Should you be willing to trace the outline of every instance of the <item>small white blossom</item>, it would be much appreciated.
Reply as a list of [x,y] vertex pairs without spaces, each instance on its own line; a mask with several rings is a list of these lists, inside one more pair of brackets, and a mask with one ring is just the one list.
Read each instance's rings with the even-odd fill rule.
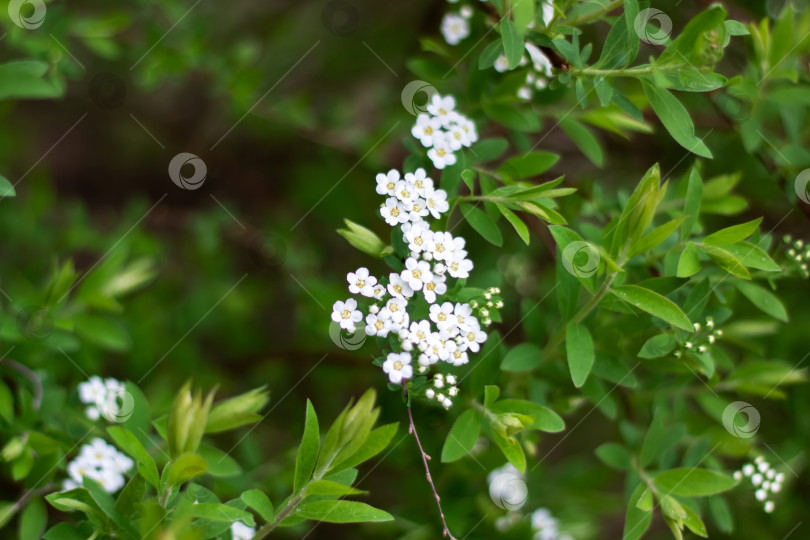
[[381,215],[389,225],[394,226],[409,221],[409,211],[397,198],[392,197],[387,199],[384,206],[380,210]]
[[377,278],[369,274],[369,269],[362,267],[353,272],[347,273],[347,280],[349,284],[349,291],[354,294],[360,294],[367,297],[374,297],[374,287],[377,283]]
[[441,33],[449,45],[456,45],[462,40],[469,36],[470,31],[468,19],[463,16],[450,13],[446,13],[442,21],[441,28]]
[[505,55],[501,54],[494,62],[494,68],[497,72],[502,73],[509,69],[508,61]]
[[418,255],[418,254],[427,249],[431,242],[433,237],[433,233],[430,229],[428,223],[423,220],[413,222],[413,223],[404,234],[404,240],[408,242],[408,246],[410,250]]
[[395,297],[388,300],[384,308],[381,310],[380,315],[397,323],[402,323],[407,314],[406,310],[408,303],[404,298]]
[[390,382],[394,384],[401,384],[403,380],[411,379],[413,375],[413,369],[411,365],[411,355],[408,353],[389,353],[386,360],[383,365],[383,371],[389,375]]
[[447,286],[445,283],[445,276],[438,274],[434,274],[431,280],[424,283],[424,286],[422,291],[425,299],[428,303],[432,304],[436,302],[439,295],[445,294],[447,290]]
[[376,177],[377,185],[376,189],[377,193],[381,195],[394,196],[396,184],[400,179],[400,172],[392,168],[387,174],[379,173]]
[[351,297],[344,302],[338,301],[334,303],[331,317],[333,321],[339,323],[340,327],[353,334],[356,330],[355,324],[363,319],[363,315],[357,308],[357,301]]
[[390,273],[389,278],[388,291],[392,296],[400,298],[408,298],[413,297],[414,291],[407,281],[398,274],[394,273]]
[[381,317],[377,314],[369,314],[366,318],[366,323],[365,334],[372,336],[386,337],[392,328],[392,321],[386,317]]
[[447,195],[446,191],[439,189],[434,189],[431,187],[426,189],[424,194],[427,209],[434,218],[438,219],[441,215],[443,213],[449,210],[449,204],[447,201]]
[[457,159],[449,145],[445,137],[434,139],[434,146],[429,150],[427,154],[437,169],[443,169],[447,166],[455,164]]
[[[411,131],[412,135],[419,140],[424,147],[429,148],[433,146],[437,137],[443,137],[441,129],[442,124],[439,118],[430,116],[426,114],[421,114],[417,116],[416,122]],[[393,195],[393,186],[392,191],[389,195]],[[380,189],[378,185],[378,194]],[[378,182],[379,184],[379,175]]]
[[255,529],[247,525],[240,521],[235,521],[231,526],[231,535],[233,540],[249,540],[253,538],[255,534]]
[[418,261],[413,258],[408,258],[405,262],[406,269],[402,271],[401,276],[404,281],[415,291],[421,290],[424,284],[433,281],[433,276],[430,264],[426,261]]
[[440,120],[442,125],[444,126],[448,125],[455,116],[450,113],[455,113],[455,99],[451,96],[445,96],[443,97],[437,94],[434,94],[431,99],[430,103],[427,104],[427,109],[429,113]]

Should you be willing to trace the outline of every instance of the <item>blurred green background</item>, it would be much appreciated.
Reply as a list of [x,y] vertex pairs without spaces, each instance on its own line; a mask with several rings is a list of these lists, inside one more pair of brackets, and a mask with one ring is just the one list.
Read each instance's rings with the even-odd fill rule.
[[[375,353],[372,343],[354,351],[339,348],[328,333],[330,304],[345,297],[345,273],[370,262],[334,232],[346,217],[386,234],[378,214],[373,175],[402,163],[413,117],[400,103],[401,88],[416,77],[407,67],[421,52],[419,35],[437,36],[445,2],[291,2],[159,2],[139,0],[121,4],[93,1],[48,3],[46,21],[35,32],[2,22],[1,62],[29,58],[49,63],[49,75],[65,93],[54,99],[0,100],[0,170],[16,187],[19,197],[0,201],[1,349],[11,356],[33,359],[30,366],[61,384],[81,382],[85,373],[136,381],[159,411],[165,411],[175,390],[190,376],[202,387],[218,386],[223,397],[266,383],[272,393],[267,417],[234,451],[247,474],[223,482],[221,489],[237,494],[259,482],[279,502],[288,492],[293,448],[302,431],[305,399],[310,398],[322,416],[330,420],[349,398],[372,386],[382,390],[383,422],[402,420],[400,396],[384,392],[384,378],[369,364]],[[598,413],[579,408],[567,421],[576,431],[542,437],[535,460],[543,463],[530,474],[527,510],[547,506],[580,538],[618,538],[624,513],[617,494],[623,491],[620,476],[602,466],[591,453],[611,430]],[[617,190],[630,191],[643,170],[658,160],[669,175],[678,176],[693,162],[662,130],[626,139],[602,132],[608,160],[602,171],[591,165],[549,119],[540,135],[543,149],[563,154],[554,170],[582,192],[565,210],[585,212],[613,203]],[[762,229],[808,237],[808,208],[796,205],[789,167],[743,150],[736,132],[716,120],[711,102],[698,95],[688,104],[716,157],[703,174],[744,171],[738,190],[750,203],[743,217],[766,216]],[[437,518],[413,442],[401,428],[389,453],[361,472],[360,488],[371,490],[373,504],[398,516],[393,524],[345,528],[322,523],[306,538],[438,538]],[[71,258],[78,273],[133,264],[151,276],[146,285],[123,297],[119,307],[99,310],[107,325],[59,329],[59,321],[46,341],[19,339],[18,314],[48,302],[38,294],[56,270]],[[506,300],[504,334],[553,286],[553,243],[545,227],[536,221],[529,249],[512,236],[500,251],[459,225],[477,265],[473,286],[501,285]],[[462,538],[492,538],[498,513],[487,492],[486,473],[503,464],[503,457],[484,449],[475,458],[433,468],[451,528]],[[799,477],[772,516],[765,517],[749,494],[734,496],[735,538],[783,538],[810,503],[810,484]],[[755,402],[763,417],[760,434],[786,456],[798,455],[810,440],[810,422],[796,411],[810,410],[808,393],[793,392],[785,401]],[[798,363],[807,351],[807,283],[797,280],[782,288],[793,320],[777,334],[763,335],[758,343],[775,357]],[[207,165],[207,179],[199,190],[180,190],[166,173],[171,158],[182,151],[198,155]],[[452,417],[434,408],[419,407],[419,420],[428,451],[438,456]],[[748,23],[780,10],[780,2],[725,2],[732,18]],[[508,336],[507,343],[544,342],[547,331],[542,308]],[[465,73],[475,69],[477,53],[462,61],[458,75],[429,81],[442,93],[463,93]],[[678,25],[710,2],[656,2]],[[734,74],[745,66],[744,45],[732,47],[721,71]],[[670,536],[658,522],[653,539]],[[220,441],[228,450],[243,434]],[[464,42],[457,50],[460,60],[473,43]]]

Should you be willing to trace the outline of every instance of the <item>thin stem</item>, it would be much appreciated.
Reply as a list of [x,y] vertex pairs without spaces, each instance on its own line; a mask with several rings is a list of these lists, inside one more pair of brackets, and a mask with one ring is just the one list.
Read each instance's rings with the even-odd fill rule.
[[303,498],[301,491],[295,497],[291,498],[283,510],[275,515],[273,521],[266,524],[258,531],[255,534],[252,538],[252,540],[260,540],[264,538],[268,535],[285,519],[289,516],[301,501]]
[[572,69],[568,72],[572,75],[615,77],[634,77],[653,73],[653,66],[638,66],[640,67],[617,69],[600,69],[594,68]]
[[39,377],[30,369],[24,365],[9,358],[0,358],[0,364],[4,363],[6,365],[11,369],[18,372],[24,377],[29,380],[34,388],[34,393],[32,405],[35,410],[39,410],[43,396],[43,386]]
[[407,391],[403,384],[403,395],[405,399],[409,422],[409,433],[413,434],[420,452],[427,480],[432,490],[441,519],[443,527],[443,536],[449,538],[449,540],[457,540],[450,531],[447,525],[441,504],[440,499],[431,475],[428,462],[431,458],[424,450],[421,444],[415,425],[410,405],[408,399]]

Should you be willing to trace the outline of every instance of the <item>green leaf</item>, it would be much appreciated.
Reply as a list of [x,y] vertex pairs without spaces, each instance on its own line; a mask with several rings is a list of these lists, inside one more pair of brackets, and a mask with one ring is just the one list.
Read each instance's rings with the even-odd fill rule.
[[243,473],[242,468],[237,461],[221,450],[209,445],[203,444],[198,448],[198,452],[209,465],[207,473],[217,477],[224,477],[233,476]]
[[[638,55],[640,40],[633,25],[635,18],[633,14],[633,6],[625,5],[625,13],[620,17],[616,18],[606,38],[597,66],[602,69],[618,69],[630,65]],[[638,10],[637,3],[634,10],[637,16]]]
[[596,136],[585,125],[570,117],[564,117],[559,120],[559,125],[563,130],[572,140],[587,158],[594,164],[600,168],[604,166],[604,157],[602,148]]
[[660,408],[655,411],[653,419],[643,441],[639,457],[639,464],[642,468],[648,466],[658,456],[664,437],[663,414]]
[[498,169],[498,173],[509,179],[515,180],[529,178],[537,176],[548,170],[559,160],[560,156],[556,154],[545,152],[533,152],[528,154],[514,157],[509,159]]
[[775,318],[784,322],[788,322],[788,314],[784,305],[778,297],[766,289],[749,281],[735,281],[734,286],[758,308],[762,311]]
[[294,492],[298,492],[306,483],[310,478],[312,474],[317,460],[320,443],[319,427],[316,413],[310,400],[307,400],[306,417],[303,436],[298,451],[296,459],[294,481]]
[[340,483],[325,479],[313,482],[306,487],[306,495],[329,496],[336,496],[341,497],[347,495],[353,495],[365,493],[365,492]]
[[398,430],[398,423],[392,423],[373,429],[369,434],[362,446],[353,454],[343,461],[331,467],[330,470],[335,472],[354,467],[374,457],[387,447]]
[[648,98],[652,107],[664,126],[676,142],[688,150],[700,156],[707,158],[714,157],[711,152],[701,139],[695,136],[693,122],[686,109],[668,90],[657,87],[646,81],[642,80],[642,84],[645,94]]
[[493,244],[500,247],[503,241],[500,231],[497,225],[489,215],[472,205],[462,203],[461,207],[462,213],[467,221],[473,229],[477,231],[484,239]]
[[686,517],[683,519],[683,523],[694,533],[703,537],[708,537],[706,528],[699,515],[693,510],[689,506],[683,505],[683,509]]
[[529,371],[539,366],[542,360],[540,349],[534,345],[529,343],[523,343],[511,349],[504,358],[501,364],[501,369],[505,371],[514,372],[520,372]]
[[5,176],[0,175],[0,198],[7,197],[16,197],[16,192],[11,182],[4,177]]
[[680,256],[677,269],[676,276],[680,278],[690,277],[700,271],[701,267],[699,259],[699,252],[694,243],[689,242]]
[[497,208],[501,213],[513,227],[525,244],[529,246],[530,240],[530,234],[527,225],[514,213],[501,203],[495,203]]
[[574,385],[578,388],[584,384],[589,374],[594,362],[594,350],[592,338],[587,328],[583,325],[572,321],[567,324],[566,331],[566,349],[569,368]]
[[47,513],[44,503],[40,497],[34,497],[28,500],[21,515],[19,526],[19,540],[39,540],[45,530],[47,523]]
[[392,521],[394,518],[389,513],[360,502],[341,500],[325,500],[304,504],[297,508],[294,515],[307,519],[331,523],[347,523]]
[[485,395],[484,404],[484,408],[489,408],[495,403],[498,398],[500,394],[500,388],[494,385],[489,385],[484,388]]
[[518,66],[523,55],[524,47],[523,37],[514,22],[508,18],[502,18],[500,24],[500,29],[504,52],[508,63],[509,69],[513,69]]
[[759,218],[750,222],[736,225],[726,228],[711,234],[704,239],[703,243],[707,245],[718,246],[723,246],[740,242],[747,238],[757,230],[763,218]]
[[628,502],[623,535],[623,540],[637,540],[641,538],[650,526],[652,519],[652,511],[638,508],[638,503],[647,490],[647,486],[644,482],[640,482],[633,492]]
[[508,439],[493,431],[492,433],[492,437],[494,441],[508,461],[523,474],[526,470],[526,461],[525,454],[521,445],[513,436]]
[[534,18],[535,10],[535,4],[534,0],[518,0],[511,2],[512,10],[512,15],[519,33],[523,34]]
[[632,257],[638,254],[642,254],[651,250],[663,242],[672,234],[677,230],[685,218],[684,216],[670,221],[656,228],[649,233],[643,236],[631,245],[631,249],[628,257]]
[[235,521],[241,521],[250,526],[256,525],[252,514],[248,511],[225,504],[217,503],[199,503],[191,505],[190,514],[195,517],[207,519],[212,521],[233,523]]
[[627,448],[620,444],[616,443],[606,443],[599,446],[595,451],[598,458],[607,465],[613,468],[621,470],[628,469],[631,465],[632,457]]
[[692,323],[683,311],[674,302],[663,296],[648,289],[634,285],[623,285],[612,288],[611,292],[620,299],[640,309],[677,327],[691,332],[693,329]]
[[684,240],[689,237],[699,217],[703,192],[703,182],[697,170],[694,166],[690,171],[688,180],[684,206],[685,219],[681,227],[681,239]]
[[205,473],[208,467],[206,462],[202,457],[197,454],[191,453],[182,453],[168,465],[167,487],[172,487],[183,483],[190,479]]
[[11,99],[53,98],[61,95],[64,90],[52,82],[43,78],[48,73],[49,63],[31,60],[15,61],[0,65],[0,100]]
[[449,432],[446,439],[442,450],[441,461],[446,462],[456,461],[469,453],[480,435],[481,425],[479,414],[475,409],[468,409],[461,414],[456,420]]
[[676,342],[674,337],[670,334],[660,334],[647,340],[642,347],[637,356],[643,358],[649,359],[662,357],[667,355],[675,348]]
[[142,475],[134,475],[131,479],[125,486],[116,500],[115,505],[115,509],[123,515],[131,519],[135,513],[138,505],[141,503],[146,492],[146,482]]
[[133,433],[121,427],[113,426],[106,429],[118,447],[135,460],[138,465],[138,471],[151,485],[157,489],[160,485],[158,469],[154,460],[145,448]]
[[745,279],[750,279],[750,274],[740,261],[729,252],[722,248],[706,245],[701,245],[702,250],[709,256],[712,261],[727,272],[738,277]]
[[240,499],[249,507],[258,513],[265,521],[269,522],[273,520],[275,514],[273,504],[265,493],[257,489],[251,489],[241,494]]
[[712,495],[729,490],[737,484],[734,479],[724,474],[711,470],[696,468],[679,468],[662,472],[654,477],[654,484],[660,491],[672,495],[686,497],[698,497]]
[[538,404],[531,401],[515,399],[504,399],[493,404],[488,407],[491,411],[498,414],[507,413],[515,413],[533,417],[534,419],[533,423],[524,427],[529,430],[535,429],[548,432],[559,432],[565,429],[565,424],[562,418],[555,412],[547,407]]
[[474,149],[471,149],[473,160],[476,162],[487,162],[498,158],[506,151],[509,145],[507,140],[502,138],[491,138],[476,142]]
[[739,243],[724,246],[723,249],[729,252],[740,261],[740,263],[747,267],[772,272],[781,270],[781,268],[765,251],[756,245],[749,242],[741,242]]
[[128,332],[121,324],[117,322],[102,316],[89,314],[84,314],[76,315],[73,320],[76,333],[84,339],[106,350],[117,352],[123,352],[128,350],[132,346],[132,341]]

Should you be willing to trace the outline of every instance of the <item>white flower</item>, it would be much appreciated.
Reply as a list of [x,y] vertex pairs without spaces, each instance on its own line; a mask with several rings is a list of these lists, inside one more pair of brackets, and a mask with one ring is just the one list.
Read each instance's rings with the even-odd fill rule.
[[[433,237],[433,233],[430,229],[428,223],[423,220],[415,221],[413,223],[404,234],[404,240],[408,242],[409,249],[414,252],[419,253],[425,250],[430,243]],[[428,208],[430,208],[430,203],[428,200]]]
[[456,349],[456,344],[441,333],[432,333],[428,340],[429,345],[424,354],[427,356],[431,363],[434,363],[439,360],[448,361],[451,355]]
[[237,521],[232,524],[231,529],[232,540],[249,540],[253,538],[255,534],[255,529],[246,525],[242,521]]
[[462,251],[456,253],[452,260],[448,260],[446,265],[447,267],[447,272],[453,277],[459,279],[469,278],[469,273],[473,267],[473,263],[468,259],[464,258],[464,255],[461,255]]
[[531,100],[532,98],[532,91],[530,87],[526,86],[523,86],[518,89],[517,93],[517,97],[524,100]]
[[334,303],[331,317],[333,321],[339,323],[340,327],[353,334],[356,330],[355,324],[363,319],[363,315],[357,308],[357,301],[351,297],[344,302],[338,301]]
[[378,314],[369,314],[366,318],[366,323],[365,334],[372,336],[386,337],[392,328],[392,323],[390,319],[383,317]]
[[406,269],[401,272],[401,278],[415,291],[421,290],[424,284],[433,280],[433,276],[430,264],[426,261],[418,261],[413,258],[408,258],[405,262]]
[[426,301],[431,304],[435,303],[437,299],[437,295],[441,295],[447,292],[447,287],[444,282],[446,278],[442,275],[434,274],[431,280],[424,283],[423,294]]
[[105,401],[107,392],[107,387],[99,376],[93,376],[87,381],[79,384],[78,387],[80,400],[84,403],[92,403],[96,404]]
[[[380,300],[382,299],[385,293],[385,287],[381,284],[377,283],[373,288],[373,298]],[[372,306],[375,307],[377,306]]]
[[415,321],[410,324],[408,339],[417,345],[420,350],[425,350],[428,345],[428,339],[432,332],[429,320],[421,320],[417,322]]
[[470,19],[473,15],[473,10],[471,6],[462,6],[460,9],[459,13],[461,16]]
[[392,226],[407,222],[409,219],[408,210],[397,198],[393,197],[387,199],[385,205],[380,208],[380,213],[387,223]]
[[494,68],[497,72],[502,73],[509,69],[508,62],[506,55],[502,54],[494,61]]
[[527,42],[525,45],[533,64],[534,69],[541,74],[547,77],[551,77],[553,65],[545,53],[535,45]]
[[411,365],[411,354],[402,352],[404,353],[389,353],[386,360],[383,364],[383,371],[388,374],[390,382],[394,384],[401,384],[403,380],[411,379],[413,375],[413,369]]
[[389,277],[388,291],[392,296],[402,298],[409,298],[413,296],[414,292],[406,280],[403,279],[399,274],[391,273]]
[[449,210],[449,204],[447,201],[447,192],[441,189],[435,189],[431,188],[426,188],[424,197],[425,197],[427,208],[433,217],[437,219],[439,218],[441,214]]
[[461,124],[463,130],[464,130],[470,143],[474,143],[477,142],[478,138],[477,130],[475,124],[472,120],[466,119]]
[[469,358],[467,352],[457,348],[451,352],[446,360],[448,362],[456,366],[464,365],[469,362]]
[[376,175],[377,186],[376,190],[378,194],[383,195],[393,196],[396,184],[400,179],[400,174],[396,169],[392,169],[386,174],[380,173]]
[[434,233],[428,244],[428,249],[432,254],[433,258],[440,261],[446,260],[449,254],[453,253],[453,238],[449,232],[440,231]]
[[417,188],[410,182],[405,180],[399,180],[395,187],[395,197],[406,206],[410,205],[419,196]]
[[454,306],[449,302],[445,302],[441,305],[435,304],[431,305],[429,309],[429,317],[437,326],[441,330],[449,332],[455,328],[456,320],[454,316]]
[[369,274],[369,269],[362,267],[353,272],[347,273],[347,280],[349,284],[348,290],[354,294],[360,294],[367,297],[374,297],[374,287],[377,283],[377,278]]
[[542,18],[544,25],[547,27],[553,19],[555,14],[553,3],[553,0],[541,0]]
[[402,323],[403,319],[407,316],[407,301],[403,298],[399,298],[395,297],[388,300],[384,308],[380,312],[380,316],[391,320],[396,323]]
[[117,451],[117,449],[100,438],[95,438],[90,443],[83,446],[79,455],[68,465],[67,469],[70,479],[65,481],[64,488],[71,489],[81,486],[84,478],[89,478],[99,483],[106,492],[113,493],[122,488],[125,483],[124,473],[130,470],[135,465],[129,457]]
[[423,217],[426,217],[429,213],[429,209],[425,200],[421,198],[415,198],[407,207],[409,211],[409,218],[411,222],[417,222],[421,221]]
[[452,114],[455,108],[455,99],[451,96],[447,96],[443,97],[435,93],[432,97],[431,101],[426,107],[429,113],[440,120],[443,126],[448,124],[456,117]]
[[476,354],[480,349],[480,344],[484,343],[487,338],[487,334],[479,329],[481,328],[476,320],[475,322],[466,333],[462,332],[463,344],[460,348],[466,350],[468,349]]
[[456,45],[462,40],[469,36],[470,31],[468,19],[463,16],[451,13],[446,13],[441,24],[441,33],[449,45]]
[[419,195],[424,197],[426,193],[426,189],[430,188],[432,189],[434,184],[432,179],[428,177],[426,172],[423,168],[419,168],[413,173],[406,173],[404,179],[415,186]]
[[453,153],[445,137],[434,139],[434,146],[426,153],[433,163],[434,167],[438,169],[443,169],[447,166],[455,164],[457,158]]
[[[442,136],[441,125],[441,119],[425,114],[421,114],[417,116],[416,122],[411,131],[412,135],[419,140],[424,147],[432,147],[436,138]],[[393,195],[393,192],[389,194]],[[379,175],[378,182],[379,184]],[[378,192],[379,194],[379,185]]]
[[472,314],[472,309],[470,305],[466,303],[456,303],[454,307],[454,315],[456,319],[456,325],[461,332],[466,332],[472,329],[474,325],[478,325],[477,319]]

